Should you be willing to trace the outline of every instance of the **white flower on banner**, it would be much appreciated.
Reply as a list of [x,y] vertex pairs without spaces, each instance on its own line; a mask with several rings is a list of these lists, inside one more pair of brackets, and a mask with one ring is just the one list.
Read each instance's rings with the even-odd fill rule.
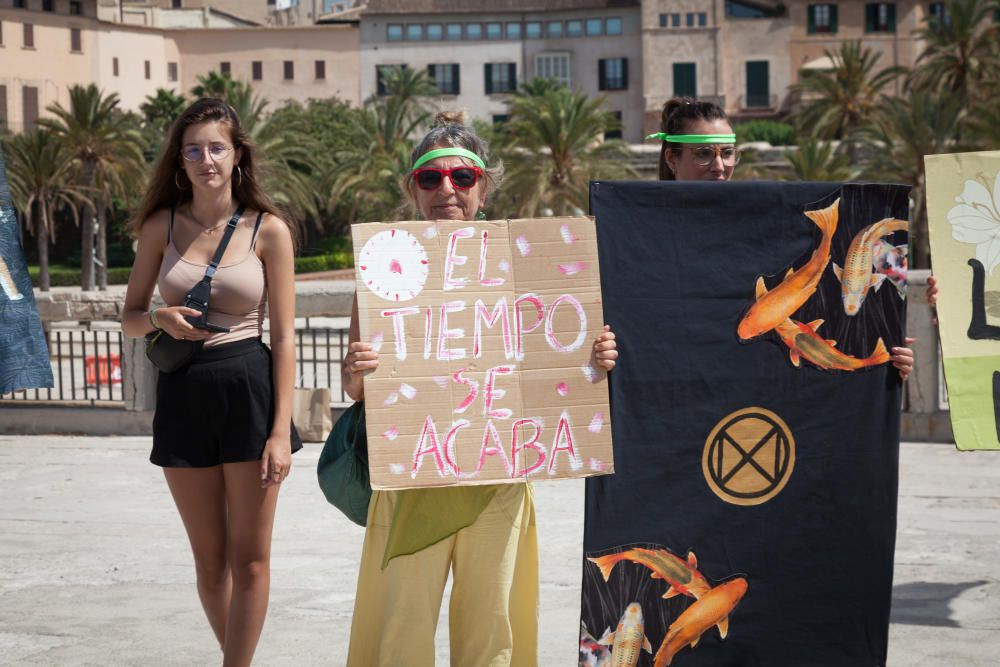
[[963,192],[956,199],[957,205],[948,212],[947,217],[952,227],[952,236],[957,241],[976,245],[976,257],[990,274],[1000,262],[1000,172],[997,173],[991,193],[986,178],[981,181],[967,180]]

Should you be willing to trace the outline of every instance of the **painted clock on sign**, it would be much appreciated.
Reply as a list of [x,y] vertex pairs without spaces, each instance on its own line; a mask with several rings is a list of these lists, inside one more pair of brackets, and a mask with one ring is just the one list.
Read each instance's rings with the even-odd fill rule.
[[365,284],[374,294],[388,301],[401,302],[413,299],[421,292],[428,275],[428,259],[426,251],[416,237],[407,231],[392,229],[373,235],[365,244],[359,256],[358,269]]

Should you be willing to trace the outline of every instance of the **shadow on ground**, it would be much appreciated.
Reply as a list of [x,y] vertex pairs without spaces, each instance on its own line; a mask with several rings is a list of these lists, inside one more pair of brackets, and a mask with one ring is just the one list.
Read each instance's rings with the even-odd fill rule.
[[951,619],[950,602],[966,591],[990,583],[984,579],[971,582],[949,583],[915,582],[894,586],[892,600],[891,623],[926,626],[949,627],[961,627],[961,623]]

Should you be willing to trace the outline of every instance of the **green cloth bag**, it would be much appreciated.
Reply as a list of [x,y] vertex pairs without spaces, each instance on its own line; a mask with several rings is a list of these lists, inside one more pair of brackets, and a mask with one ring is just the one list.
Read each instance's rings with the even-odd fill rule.
[[334,425],[325,443],[318,462],[317,471],[319,485],[327,500],[342,512],[353,522],[365,527],[372,492],[369,475],[367,441],[364,402],[360,401],[355,403],[344,412]]

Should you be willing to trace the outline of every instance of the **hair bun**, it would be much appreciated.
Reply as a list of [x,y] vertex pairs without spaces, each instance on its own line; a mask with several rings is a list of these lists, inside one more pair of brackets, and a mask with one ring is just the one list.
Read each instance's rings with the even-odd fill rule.
[[455,110],[441,111],[434,116],[432,127],[442,127],[452,125],[464,126],[466,123],[466,111],[462,109]]

